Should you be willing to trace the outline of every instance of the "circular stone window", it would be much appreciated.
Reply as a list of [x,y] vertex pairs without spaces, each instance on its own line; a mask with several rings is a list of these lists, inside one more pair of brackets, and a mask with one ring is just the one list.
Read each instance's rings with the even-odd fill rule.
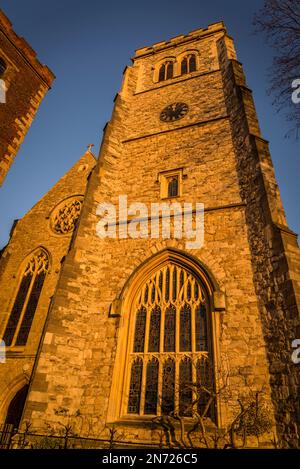
[[75,226],[80,214],[82,206],[83,198],[79,196],[73,197],[64,201],[55,208],[51,216],[50,223],[52,230],[57,234],[69,234],[74,230]]
[[182,118],[187,114],[188,110],[189,109],[187,104],[180,102],[176,102],[178,103],[174,103],[167,106],[161,111],[160,118],[161,121],[166,122],[174,121]]

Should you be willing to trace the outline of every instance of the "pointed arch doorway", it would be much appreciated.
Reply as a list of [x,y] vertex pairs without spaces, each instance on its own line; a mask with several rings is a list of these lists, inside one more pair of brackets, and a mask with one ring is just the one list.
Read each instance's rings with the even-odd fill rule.
[[20,423],[26,399],[28,393],[29,385],[24,385],[15,395],[12,399],[10,403],[8,408],[6,417],[5,422],[2,429],[0,441],[0,448],[9,448],[11,439],[14,434],[18,428]]

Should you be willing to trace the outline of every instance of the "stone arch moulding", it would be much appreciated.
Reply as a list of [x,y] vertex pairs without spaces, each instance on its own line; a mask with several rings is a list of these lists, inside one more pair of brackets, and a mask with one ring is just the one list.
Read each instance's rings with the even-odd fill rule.
[[24,258],[20,266],[19,271],[21,271],[23,270],[27,262],[28,264],[29,259],[34,257],[35,256],[40,252],[45,254],[47,256],[48,262],[48,266],[47,270],[49,274],[50,273],[52,264],[52,259],[50,253],[48,249],[42,245],[35,247],[30,253],[28,253]]
[[47,217],[49,220],[50,229],[52,233],[57,236],[69,236],[74,230],[77,222],[80,216],[81,211],[84,197],[82,194],[77,194],[66,198],[59,202],[50,212]]
[[[126,362],[129,352],[128,347],[131,342],[132,330],[133,305],[140,287],[158,270],[171,263],[188,271],[197,279],[204,289],[207,296],[209,309],[209,330],[215,377],[219,368],[220,358],[219,342],[220,332],[220,315],[217,311],[225,310],[225,306],[221,308],[215,308],[215,301],[216,295],[220,298],[224,298],[224,294],[220,289],[212,273],[196,257],[180,250],[167,248],[154,255],[142,262],[129,277],[124,286],[119,297],[113,302],[110,314],[120,316],[120,320],[117,339],[117,347],[107,417],[107,422],[111,422],[121,421],[125,418],[127,420],[124,414],[124,396],[127,391],[128,377],[128,371],[126,366]],[[220,425],[222,421],[220,403],[217,401],[217,418]],[[218,387],[217,378],[216,380],[216,387]]]
[[29,384],[25,374],[24,373],[17,376],[7,385],[6,390],[4,390],[4,398],[0,406],[0,425],[4,423],[6,418],[7,413],[10,403],[17,393],[19,391],[25,386]]
[[[28,272],[33,270],[36,271],[43,269],[48,276],[51,272],[52,261],[50,253],[44,246],[38,246],[25,256],[19,266],[15,276],[14,277],[15,285],[13,289],[13,293],[8,300],[6,309],[4,312],[7,316],[4,322],[3,326],[3,330],[0,330],[0,337],[5,333],[6,327],[9,321],[12,310],[20,288],[21,283],[26,271]],[[29,289],[29,295],[31,290]],[[20,317],[18,321],[21,321]],[[47,275],[45,279],[46,281]]]
[[40,252],[45,254],[47,257],[48,265],[47,269],[47,273],[50,274],[51,272],[52,262],[52,258],[50,253],[48,249],[41,245],[35,248],[29,253],[25,256],[20,264],[14,277],[15,281],[16,280],[14,292],[8,303],[8,310],[10,311],[12,307],[15,300],[16,295],[24,273],[26,266],[30,261],[33,258]]

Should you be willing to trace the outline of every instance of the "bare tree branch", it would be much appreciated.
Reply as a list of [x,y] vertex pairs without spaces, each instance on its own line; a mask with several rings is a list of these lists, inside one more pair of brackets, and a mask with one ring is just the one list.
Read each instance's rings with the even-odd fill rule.
[[263,7],[257,13],[254,18],[254,24],[256,32],[262,32],[265,36],[267,41],[275,51],[273,60],[273,64],[269,72],[269,76],[270,86],[268,91],[273,97],[273,104],[277,112],[285,111],[286,120],[290,123],[290,129],[287,136],[294,134],[297,139],[300,128],[300,103],[293,102],[292,97],[293,90],[292,85],[293,80],[300,78],[300,4],[299,0],[265,0]]

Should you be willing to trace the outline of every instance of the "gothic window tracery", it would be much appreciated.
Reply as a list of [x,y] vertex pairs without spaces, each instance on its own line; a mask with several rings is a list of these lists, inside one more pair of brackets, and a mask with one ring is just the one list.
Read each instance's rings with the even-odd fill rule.
[[81,197],[73,197],[62,202],[53,212],[51,216],[51,226],[53,231],[57,234],[63,235],[71,233],[75,227],[81,211],[83,201]]
[[28,337],[34,317],[37,306],[46,275],[49,269],[49,259],[48,254],[42,249],[40,249],[31,255],[22,272],[21,278],[17,294],[4,332],[3,339],[7,347],[16,345],[17,346],[22,346],[26,345]]
[[[204,289],[195,275],[180,265],[170,262],[154,273],[139,290],[134,306],[135,310],[132,327],[133,337],[128,356],[130,373],[128,379],[127,402],[126,406],[128,414],[143,415],[161,415],[176,411],[183,416],[191,416],[193,410],[195,395],[199,386],[213,385],[212,368],[212,359],[209,345],[207,316],[208,304]],[[204,398],[199,401],[195,400],[199,410],[203,409],[206,402]]]

